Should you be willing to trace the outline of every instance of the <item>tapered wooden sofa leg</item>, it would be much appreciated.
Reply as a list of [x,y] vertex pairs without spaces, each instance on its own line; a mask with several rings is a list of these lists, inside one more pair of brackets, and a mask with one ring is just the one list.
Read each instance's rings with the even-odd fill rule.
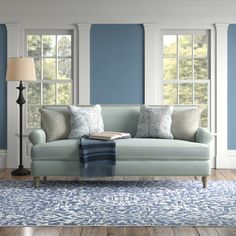
[[34,181],[33,179],[34,185],[37,189],[38,188],[40,183],[40,177],[34,177]]
[[206,176],[203,176],[202,178],[203,188],[207,188],[207,181],[208,181]]

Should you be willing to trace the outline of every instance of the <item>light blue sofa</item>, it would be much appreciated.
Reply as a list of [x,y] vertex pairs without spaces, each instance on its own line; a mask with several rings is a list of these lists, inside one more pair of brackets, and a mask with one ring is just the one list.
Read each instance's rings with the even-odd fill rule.
[[[209,144],[212,138],[210,132],[203,128],[199,128],[196,134],[196,142],[191,142],[182,140],[172,139],[136,138],[116,140],[117,157],[116,172],[116,176],[202,176],[203,187],[207,187],[207,178],[210,174],[210,151]],[[79,139],[68,139],[46,142],[46,132],[42,129],[36,129],[29,135],[29,139],[33,145],[31,151],[31,156],[32,160],[31,167],[32,175],[34,179],[35,186],[38,188],[40,177],[45,176],[80,176],[79,145]],[[139,106],[102,106],[102,113],[105,131],[114,131],[129,132],[133,138],[136,133],[139,115]],[[48,109],[60,109],[65,110],[66,108],[51,107]],[[180,107],[174,107],[174,109],[183,109]]]

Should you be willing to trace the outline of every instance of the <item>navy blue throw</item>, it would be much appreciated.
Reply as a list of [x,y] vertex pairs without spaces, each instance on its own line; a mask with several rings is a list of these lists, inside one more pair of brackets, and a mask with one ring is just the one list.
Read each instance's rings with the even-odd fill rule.
[[80,140],[79,149],[81,172],[81,176],[88,177],[96,177],[113,176],[115,175],[116,153],[116,148],[115,141],[113,140],[100,140],[90,139],[85,137],[81,137]]

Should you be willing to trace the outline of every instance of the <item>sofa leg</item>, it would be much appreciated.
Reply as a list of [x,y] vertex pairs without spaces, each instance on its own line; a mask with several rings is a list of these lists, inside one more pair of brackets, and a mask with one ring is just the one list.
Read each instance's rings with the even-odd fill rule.
[[203,188],[207,188],[207,177],[205,176],[202,177]]
[[40,181],[40,177],[34,177],[34,185],[37,189],[39,187]]

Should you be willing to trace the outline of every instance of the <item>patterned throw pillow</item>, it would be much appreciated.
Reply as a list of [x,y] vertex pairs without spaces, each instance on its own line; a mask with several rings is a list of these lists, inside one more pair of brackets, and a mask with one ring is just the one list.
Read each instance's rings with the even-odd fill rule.
[[61,111],[49,109],[44,109],[42,108],[39,110],[41,114],[41,125],[42,129],[44,129],[46,133],[46,137],[47,141],[52,141],[60,139],[67,139],[70,131],[69,114],[67,111]]
[[69,134],[69,138],[79,138],[85,135],[90,135],[88,134],[99,132],[103,132],[104,130],[104,126],[102,117],[101,112],[101,107],[100,105],[96,105],[93,107],[84,107],[68,106],[68,107],[70,114],[70,121],[71,129]]
[[177,109],[173,111],[172,118],[172,120],[171,131],[175,139],[178,139],[190,141],[195,141],[197,129],[199,128],[200,120],[202,110],[196,107],[197,108],[190,108],[177,110]]
[[142,105],[140,108],[140,115],[138,125],[138,130],[136,136],[137,137],[143,137],[141,138],[148,137],[170,139],[174,138],[171,132],[171,121],[172,121],[171,117],[173,110],[173,106],[166,106],[153,108],[146,105]]

